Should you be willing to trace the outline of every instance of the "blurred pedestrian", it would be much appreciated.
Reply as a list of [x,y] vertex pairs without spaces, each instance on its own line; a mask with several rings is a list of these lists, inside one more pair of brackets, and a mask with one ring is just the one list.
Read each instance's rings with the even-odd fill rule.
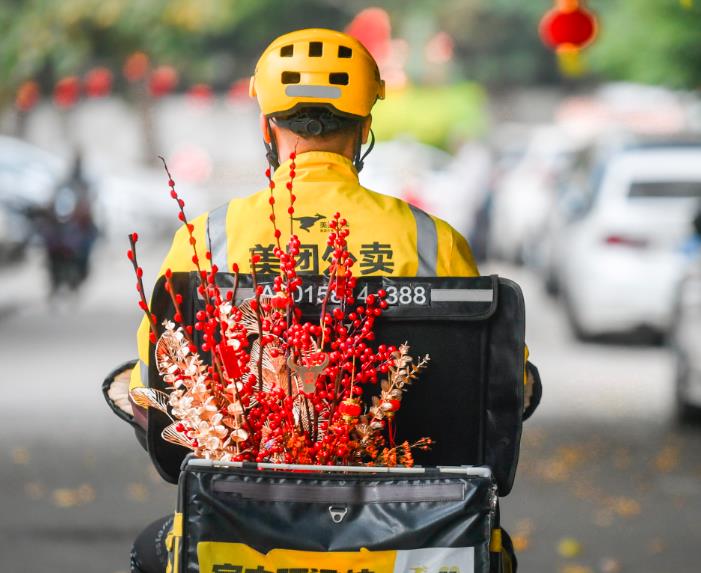
[[55,189],[53,199],[45,211],[37,214],[38,230],[45,245],[52,297],[64,286],[73,292],[88,278],[90,254],[99,233],[93,216],[91,190],[91,185],[84,171],[82,153],[77,150],[70,173]]

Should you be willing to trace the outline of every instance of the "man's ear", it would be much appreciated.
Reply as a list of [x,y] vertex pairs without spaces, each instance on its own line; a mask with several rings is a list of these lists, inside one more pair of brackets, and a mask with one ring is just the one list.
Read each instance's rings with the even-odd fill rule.
[[264,114],[260,114],[260,128],[265,142],[270,144],[271,140],[271,136],[269,123],[266,118]]
[[372,116],[370,115],[363,120],[362,129],[362,144],[366,144],[368,140],[372,122]]

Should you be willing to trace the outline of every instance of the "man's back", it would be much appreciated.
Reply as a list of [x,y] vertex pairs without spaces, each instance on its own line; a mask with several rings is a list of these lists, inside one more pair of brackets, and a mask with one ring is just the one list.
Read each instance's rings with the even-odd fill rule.
[[[375,275],[396,276],[475,276],[479,274],[466,240],[444,221],[433,217],[399,199],[364,189],[359,183],[357,173],[349,159],[334,153],[314,151],[300,154],[295,159],[295,171],[291,193],[295,196],[292,229],[301,241],[298,272],[315,276],[324,273],[331,261],[326,239],[330,230],[328,223],[338,211],[347,220],[350,231],[348,239],[350,252],[356,260],[354,274],[359,277]],[[191,221],[202,268],[209,268],[204,256],[205,249],[211,250],[213,263],[223,272],[231,271],[233,263],[244,273],[250,272],[250,259],[253,254],[261,256],[256,269],[261,274],[278,274],[279,262],[272,252],[276,244],[271,221],[270,189],[266,188],[248,197],[236,199]],[[273,176],[276,223],[282,234],[280,240],[283,247],[289,238],[290,222],[287,210],[290,204],[290,160],[277,169]],[[161,271],[185,272],[195,270],[188,234],[184,228],[176,234],[170,251],[163,264]],[[144,320],[138,332],[139,353],[143,365],[148,364],[148,324]],[[144,368],[135,368],[131,383],[132,387],[145,384],[141,374]]]
[[[329,265],[327,237],[330,230],[329,223],[335,212],[339,212],[349,223],[349,250],[356,259],[355,273],[358,277],[373,275],[414,276],[476,276],[478,272],[466,241],[446,223],[427,214],[401,200],[367,190],[359,184],[357,174],[350,160],[335,153],[314,151],[301,154],[295,158],[295,175],[291,192],[295,197],[292,227],[302,244],[299,271],[308,274],[322,274]],[[259,255],[258,273],[277,274],[278,264],[273,252],[275,241],[269,217],[271,213],[270,190],[266,188],[248,197],[233,199],[227,204],[193,221],[199,245],[209,244],[213,255],[213,261],[221,271],[229,271],[235,262],[243,273],[250,272],[249,261],[252,254]],[[280,241],[284,247],[289,237],[290,221],[287,211],[290,204],[290,192],[285,186],[289,182],[290,160],[277,169],[273,176],[276,222],[282,233]],[[170,265],[172,270],[191,270],[190,261],[192,253],[185,234],[181,231],[164,266]]]

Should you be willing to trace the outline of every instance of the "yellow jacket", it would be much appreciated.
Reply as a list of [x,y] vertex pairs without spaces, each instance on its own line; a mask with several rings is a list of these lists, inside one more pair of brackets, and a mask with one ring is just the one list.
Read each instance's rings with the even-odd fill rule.
[[[359,277],[374,275],[407,277],[418,276],[478,276],[478,270],[466,240],[448,224],[398,199],[370,191],[359,184],[358,175],[350,160],[338,154],[314,151],[299,154],[296,159],[296,173],[293,186],[295,196],[293,228],[302,243],[298,264],[299,273],[320,274],[328,267],[327,236],[330,230],[328,224],[337,211],[348,221],[350,233],[348,239],[349,251],[356,259],[354,274]],[[205,247],[211,249],[213,262],[222,271],[231,271],[232,265],[237,262],[241,273],[250,273],[249,259],[252,253],[262,256],[256,270],[263,274],[277,271],[273,254],[274,236],[270,220],[269,188],[265,188],[249,197],[232,199],[228,204],[192,220],[201,266],[209,265],[204,256]],[[288,160],[276,170],[273,177],[277,226],[282,231],[281,244],[287,244],[290,227],[288,214],[289,194],[287,187],[290,165]],[[174,272],[195,271],[187,233],[184,228],[176,233],[170,250],[161,269],[161,275],[169,268]],[[131,387],[143,385],[142,375],[149,361],[148,323],[143,320],[138,332],[138,346],[140,363],[132,372]]]

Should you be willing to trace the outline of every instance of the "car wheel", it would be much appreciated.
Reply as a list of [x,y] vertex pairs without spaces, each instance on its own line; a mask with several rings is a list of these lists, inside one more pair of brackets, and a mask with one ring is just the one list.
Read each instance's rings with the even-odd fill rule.
[[676,418],[679,423],[683,425],[696,425],[701,424],[701,408],[697,405],[689,403],[686,397],[686,389],[689,383],[689,370],[685,363],[683,357],[678,355],[677,360],[676,389]]
[[561,298],[565,311],[566,316],[571,330],[576,339],[585,342],[591,339],[591,335],[583,328],[578,318],[570,297],[566,289],[560,288]]
[[561,288],[556,274],[552,271],[548,271],[545,278],[544,282],[544,286],[546,294],[553,298],[558,298],[561,293]]

